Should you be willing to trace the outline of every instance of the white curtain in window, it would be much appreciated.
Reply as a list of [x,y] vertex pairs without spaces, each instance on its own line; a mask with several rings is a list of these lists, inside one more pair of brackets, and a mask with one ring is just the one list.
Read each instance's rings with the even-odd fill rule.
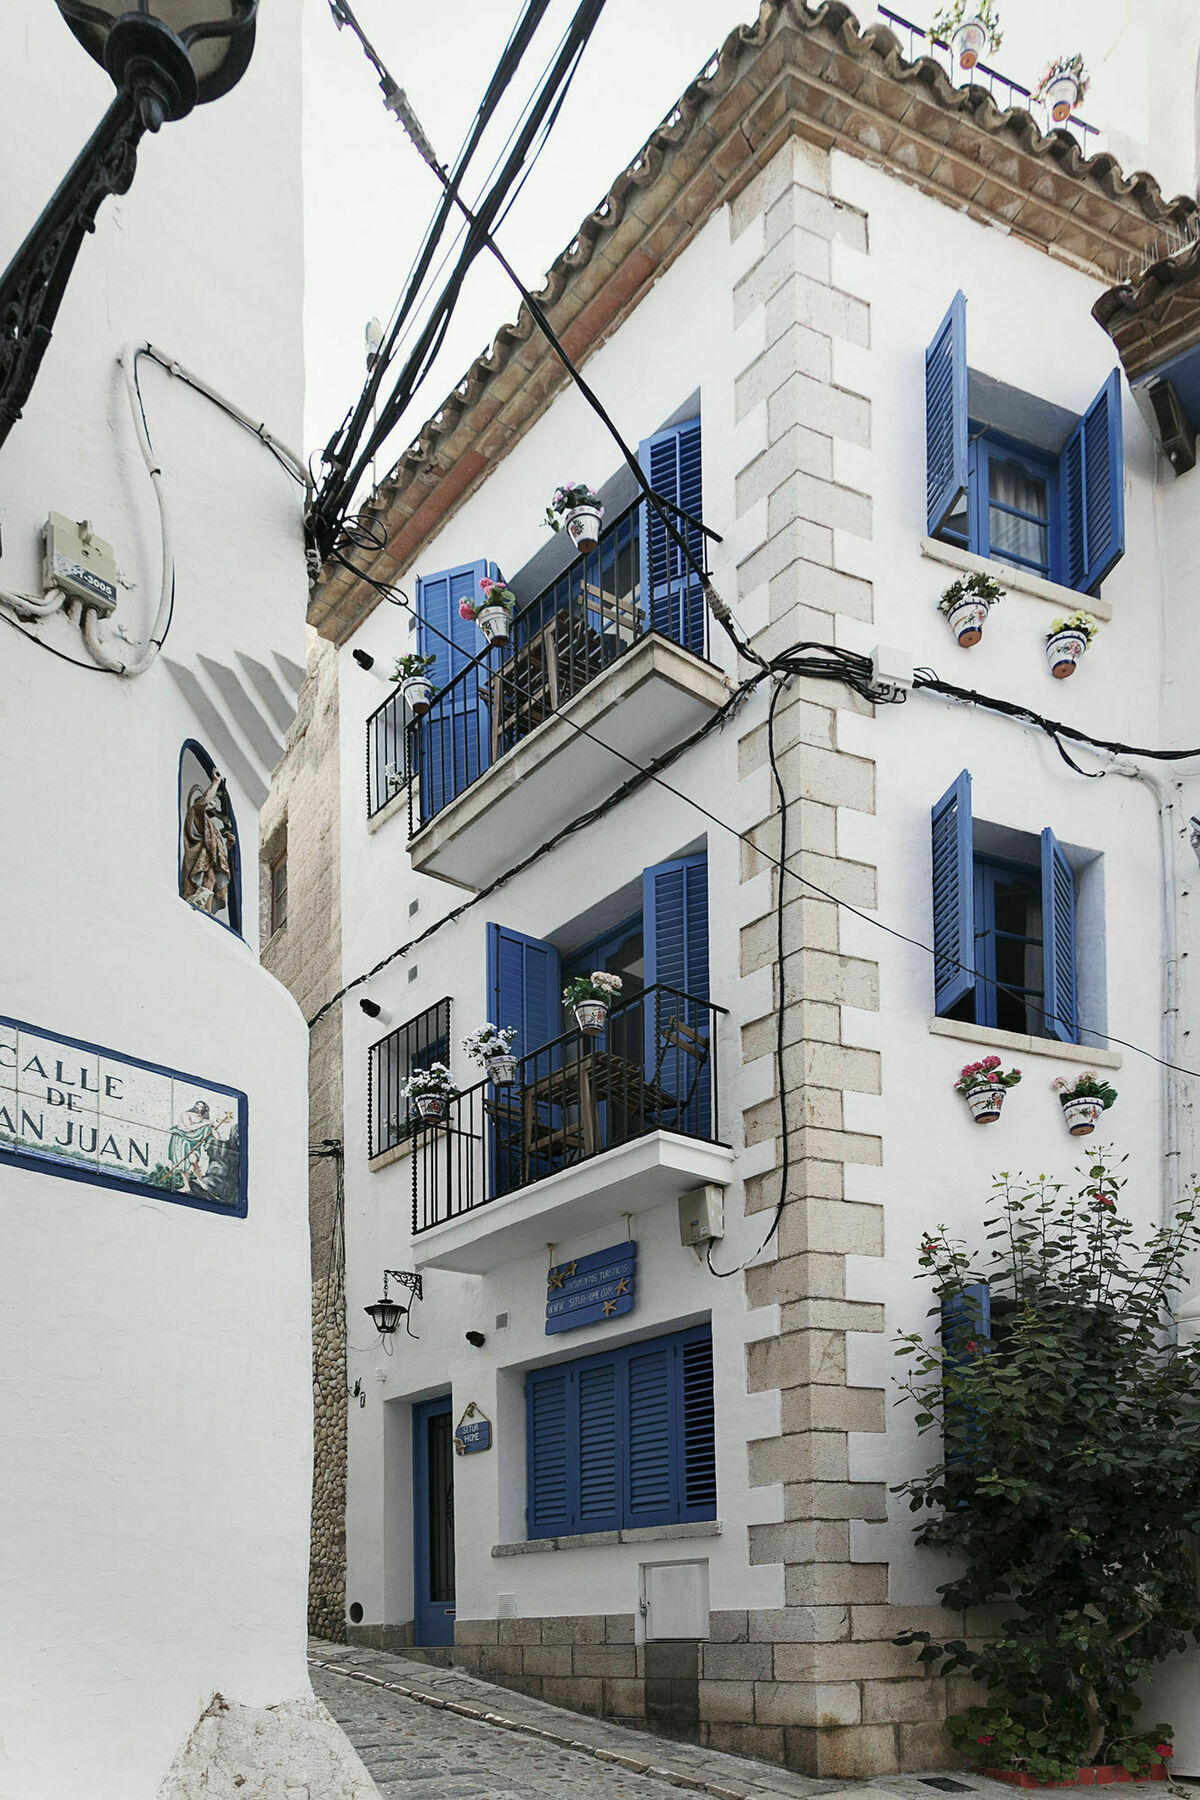
[[[991,553],[995,557],[1011,556],[1044,568],[1048,566],[1048,534],[1046,524],[1022,518],[991,505],[989,531]],[[1046,519],[1046,482],[1032,478],[1018,465],[991,460],[990,465],[990,497],[992,501]]]

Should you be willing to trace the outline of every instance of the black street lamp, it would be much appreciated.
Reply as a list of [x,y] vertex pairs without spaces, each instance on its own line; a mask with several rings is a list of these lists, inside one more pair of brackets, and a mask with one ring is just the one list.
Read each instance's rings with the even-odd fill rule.
[[67,24],[87,52],[108,71],[118,91],[108,111],[0,279],[0,445],[5,440],[30,393],[80,247],[106,195],[126,193],[134,178],[137,148],[142,135],[229,91],[243,75],[252,54],[258,0],[55,0]]
[[391,1279],[409,1290],[415,1299],[422,1299],[422,1277],[419,1273],[384,1269],[383,1298],[363,1308],[371,1316],[381,1336],[389,1336],[394,1333],[402,1317],[406,1318],[406,1329],[411,1337],[413,1334],[407,1317],[411,1307],[388,1296],[388,1284]]

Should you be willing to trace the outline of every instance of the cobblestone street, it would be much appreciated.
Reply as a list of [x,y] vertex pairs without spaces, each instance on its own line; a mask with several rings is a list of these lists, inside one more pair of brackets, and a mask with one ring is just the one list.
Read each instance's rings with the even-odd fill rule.
[[[312,1640],[310,1654],[313,1689],[345,1731],[387,1800],[545,1800],[560,1794],[575,1800],[678,1800],[681,1790],[708,1795],[713,1800],[803,1800],[818,1794],[845,1796],[845,1800],[933,1800],[937,1790],[916,1776],[883,1777],[870,1784],[804,1777],[783,1768],[661,1738],[546,1704],[464,1674],[387,1653]],[[954,1775],[958,1790],[1000,1800],[1011,1791],[975,1775]]]

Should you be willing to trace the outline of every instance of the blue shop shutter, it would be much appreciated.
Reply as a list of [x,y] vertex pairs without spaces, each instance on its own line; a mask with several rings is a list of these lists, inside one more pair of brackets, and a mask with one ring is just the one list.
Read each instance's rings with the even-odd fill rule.
[[1042,920],[1045,1020],[1047,1033],[1063,1042],[1079,1042],[1077,1010],[1075,888],[1073,872],[1052,831],[1047,827],[1041,835],[1042,895]]
[[578,1479],[570,1458],[568,1435],[570,1389],[574,1386],[569,1369],[563,1367],[533,1372],[527,1377],[527,1429],[528,1475],[527,1523],[529,1538],[553,1536],[572,1531]]
[[1124,480],[1120,372],[1114,369],[1060,454],[1060,492],[1063,517],[1064,575],[1066,585],[1092,595],[1124,552]]
[[576,1531],[599,1531],[620,1529],[622,1522],[623,1464],[619,1423],[619,1367],[612,1358],[607,1357],[578,1364],[577,1377],[578,1417],[578,1499]]
[[965,769],[932,809],[932,881],[935,1012],[942,1017],[974,988],[975,930],[971,777]]
[[519,1035],[513,1051],[519,1056],[526,1055],[561,1035],[561,985],[559,953],[553,945],[490,922],[487,926],[487,978],[488,1018],[494,1025],[515,1027]]
[[966,360],[965,297],[960,289],[926,351],[925,368],[927,468],[927,534],[936,536],[968,487],[968,377]]
[[678,1518],[682,1451],[677,1368],[678,1344],[671,1339],[633,1346],[627,1353],[627,1391],[628,1525],[633,1526],[667,1524]]
[[711,1329],[706,1326],[684,1334],[680,1342],[681,1401],[684,1474],[682,1516],[686,1519],[703,1519],[716,1517],[715,1426]]
[[[967,1350],[968,1342],[981,1346],[992,1339],[990,1286],[985,1283],[966,1283],[961,1289],[943,1296],[941,1304],[941,1335],[944,1363],[957,1371],[969,1371],[983,1352]],[[981,1432],[976,1411],[969,1403],[944,1408],[945,1462],[950,1465],[972,1458],[981,1447]]]
[[[699,656],[705,653],[705,604],[700,584],[679,547],[668,534],[658,514],[643,501],[640,518],[642,604],[651,627]],[[654,491],[698,519],[702,518],[701,426],[699,417],[656,433],[639,444],[639,462]],[[704,565],[703,533],[670,514],[698,565]]]
[[458,613],[461,598],[480,599],[478,581],[486,575],[498,576],[497,565],[481,560],[417,578],[418,645],[422,654],[433,654],[436,660],[431,675],[436,691],[433,710],[415,725],[422,823],[428,821],[476,779],[491,761],[490,718],[486,702],[487,664],[455,681],[486,648],[478,626]]

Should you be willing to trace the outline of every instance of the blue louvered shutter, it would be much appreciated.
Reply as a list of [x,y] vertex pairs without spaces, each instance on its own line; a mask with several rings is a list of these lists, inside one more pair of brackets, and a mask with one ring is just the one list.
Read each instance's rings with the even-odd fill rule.
[[527,1526],[529,1538],[556,1536],[572,1531],[577,1489],[576,1469],[570,1452],[569,1407],[573,1385],[566,1367],[531,1372],[527,1379]]
[[965,297],[960,289],[925,353],[925,372],[927,468],[927,531],[936,537],[966,490],[968,481],[968,378],[966,356]]
[[1120,374],[1114,369],[1060,454],[1059,481],[1064,565],[1060,575],[1066,585],[1092,595],[1124,552],[1124,477]]
[[1063,1041],[1075,1043],[1079,1041],[1077,1007],[1075,884],[1072,870],[1052,831],[1047,827],[1041,835],[1043,969],[1046,1034]]
[[[959,1374],[969,1375],[970,1369],[981,1366],[978,1360],[985,1352],[982,1347],[991,1340],[991,1298],[988,1283],[968,1283],[958,1290],[943,1296],[941,1304],[941,1338],[944,1364]],[[976,1459],[982,1447],[982,1434],[976,1410],[967,1400],[944,1404],[943,1414],[945,1461],[948,1466]],[[974,1351],[966,1347],[973,1343],[978,1347]]]
[[488,667],[471,668],[485,646],[477,625],[459,614],[460,599],[479,600],[479,579],[499,574],[496,565],[482,560],[417,578],[418,643],[422,654],[433,654],[436,660],[431,675],[436,691],[433,707],[414,727],[420,780],[420,817],[424,824],[475,780],[491,762],[490,716],[486,698]]
[[[677,543],[668,534],[660,517],[644,501],[640,510],[642,608],[646,611],[650,627],[698,655],[705,654],[705,607],[700,584]],[[701,424],[698,418],[656,433],[639,445],[639,462],[654,491],[698,519],[702,518]],[[703,534],[674,515],[669,515],[699,566],[704,564]]]
[[974,988],[975,926],[971,777],[965,769],[932,809],[932,882],[935,1012],[943,1016]]
[[577,1511],[574,1529],[583,1532],[621,1529],[622,1520],[623,1456],[619,1421],[621,1368],[612,1356],[580,1363],[575,1373],[578,1432]]
[[643,926],[646,988],[658,988],[645,1005],[646,1065],[649,1080],[656,1081],[668,1099],[659,1115],[664,1126],[703,1138],[711,1134],[710,1068],[706,1057],[688,1054],[688,1036],[672,1032],[672,1020],[679,1021],[708,1048],[711,1041],[709,1008],[699,1003],[709,999],[709,953],[707,859],[703,853],[652,866],[643,872]]
[[559,954],[555,946],[490,922],[487,926],[487,988],[489,1021],[499,1026],[515,1027],[518,1037],[513,1052],[522,1057],[561,1035],[561,986]]
[[683,1473],[681,1517],[686,1520],[716,1518],[715,1427],[711,1328],[703,1327],[682,1335],[679,1348],[683,1457]]
[[629,1527],[665,1524],[678,1520],[682,1451],[676,1371],[677,1344],[670,1339],[632,1346],[626,1353],[626,1446],[628,1477],[626,1522]]

